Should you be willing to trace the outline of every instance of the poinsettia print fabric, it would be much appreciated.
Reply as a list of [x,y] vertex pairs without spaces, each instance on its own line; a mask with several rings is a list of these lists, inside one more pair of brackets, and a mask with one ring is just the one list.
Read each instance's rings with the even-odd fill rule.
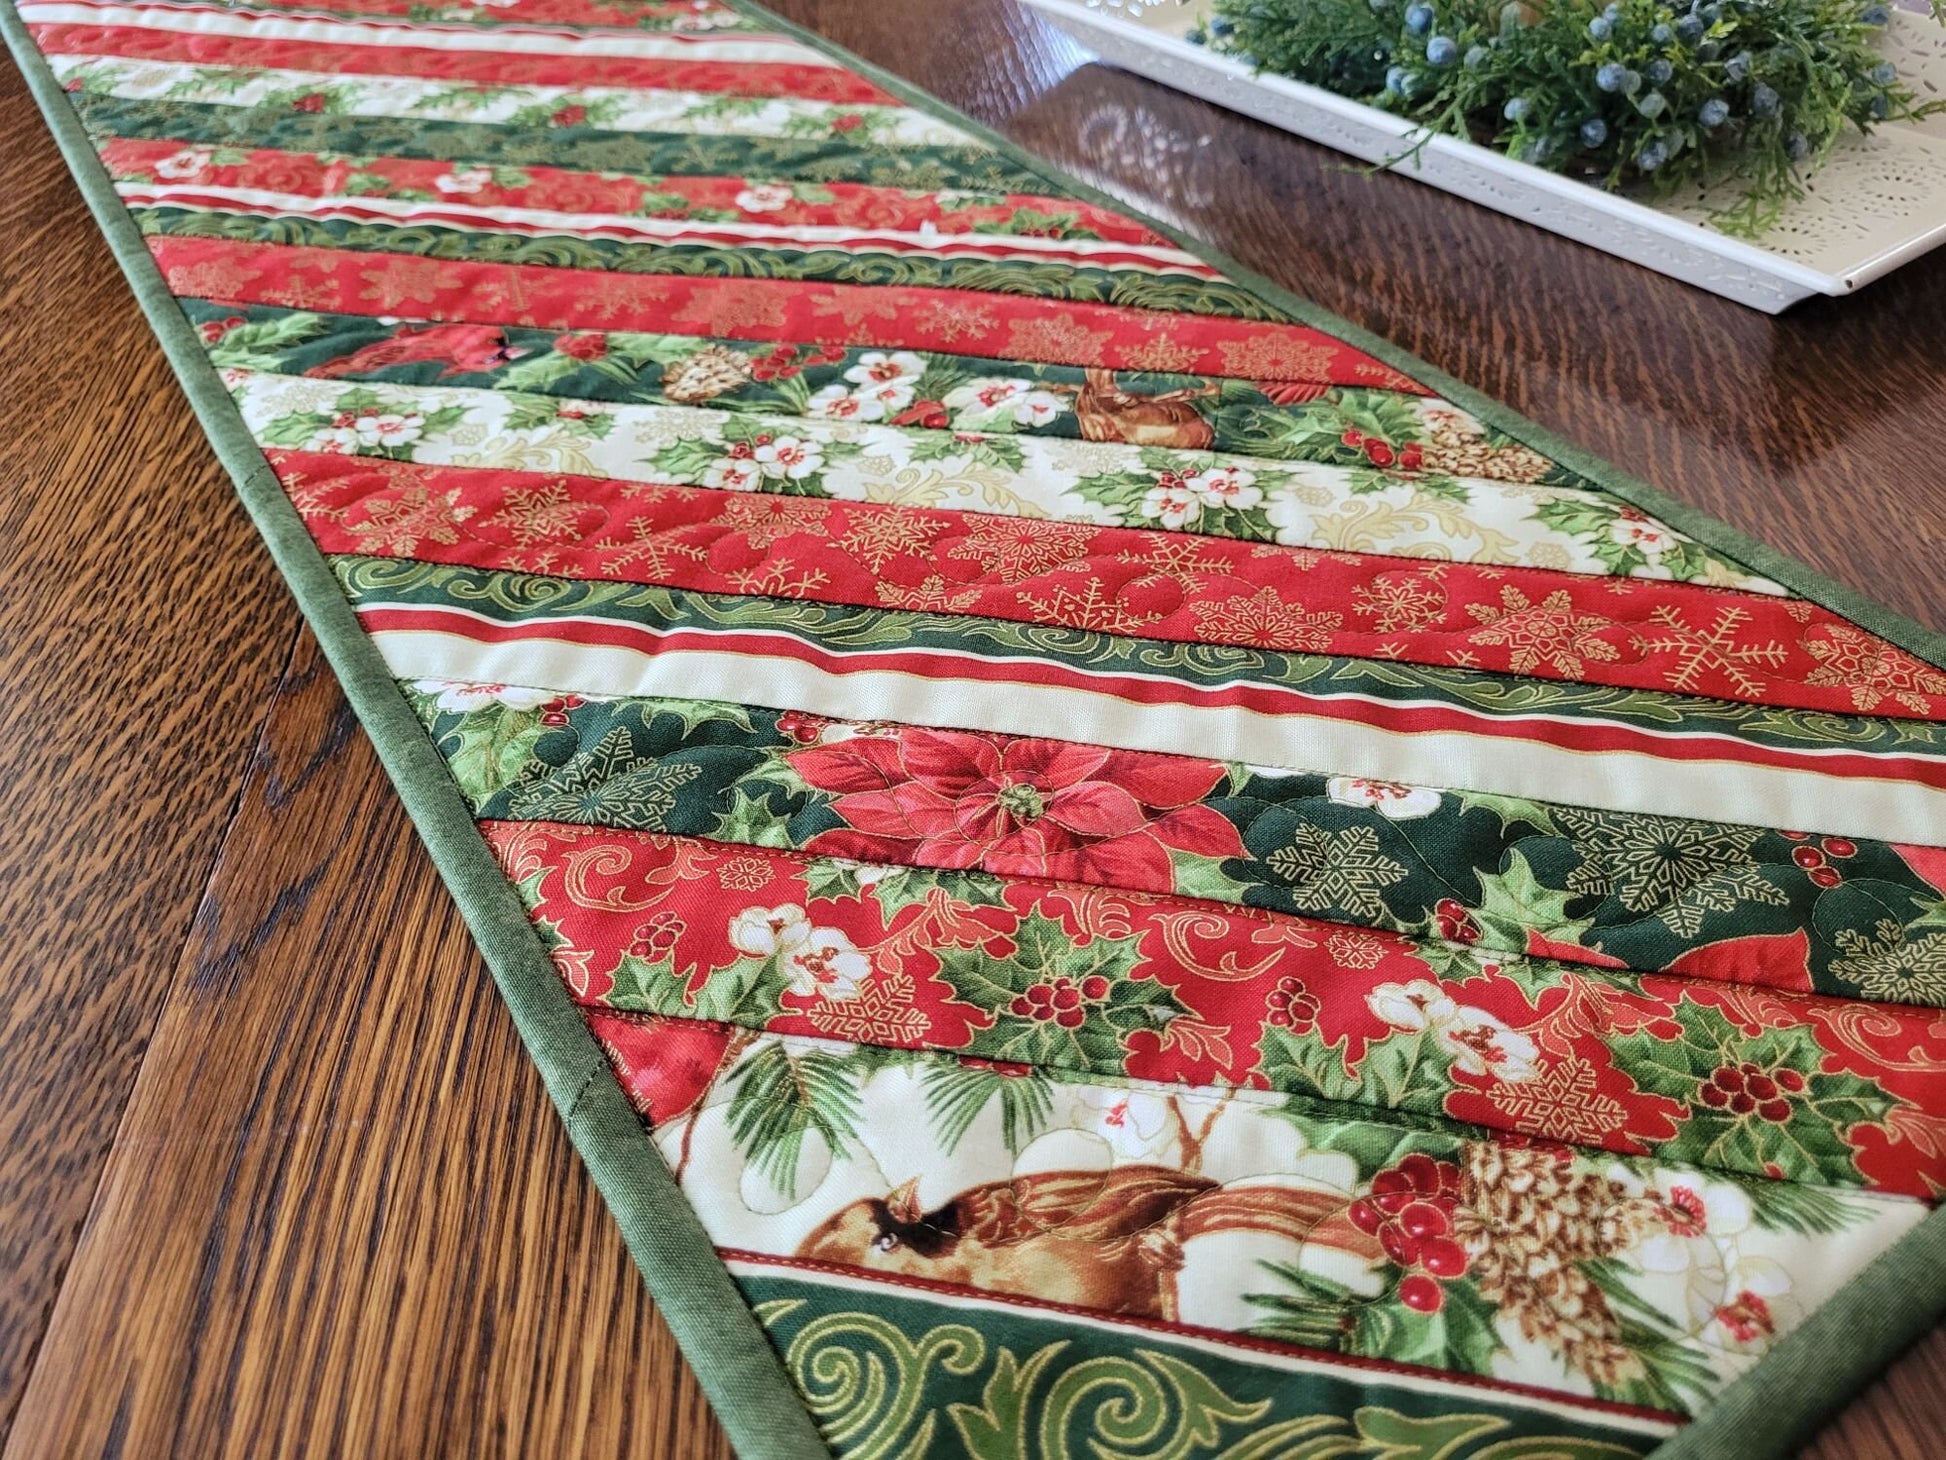
[[[477,813],[496,821],[531,817],[744,842],[870,861],[1047,876],[1309,914],[1469,950],[1938,1007],[1946,1006],[1946,858],[1935,849],[1697,820],[1596,812],[1562,804],[1016,737],[829,719],[793,710],[685,700],[595,698],[422,681],[403,686]],[[629,790],[652,783],[668,791],[634,805]],[[1077,808],[1065,817],[1047,814],[1057,797]]]
[[1241,282],[1191,248],[742,5],[709,0],[517,0],[430,9],[404,0],[50,0],[17,6],[235,412],[444,765],[560,983],[644,1124],[637,1160],[666,1162],[835,1454],[856,1456],[1369,1454],[1402,1460],[1647,1454],[1915,1226],[1946,1186],[1946,667],[1645,509],[1529,433]]

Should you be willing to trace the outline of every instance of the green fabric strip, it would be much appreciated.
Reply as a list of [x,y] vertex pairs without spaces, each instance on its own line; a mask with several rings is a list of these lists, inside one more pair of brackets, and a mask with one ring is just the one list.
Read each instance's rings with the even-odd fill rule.
[[620,242],[606,239],[466,231],[430,225],[396,226],[294,216],[239,216],[171,208],[131,209],[144,234],[369,251],[448,261],[543,266],[628,274],[715,278],[761,278],[868,286],[931,288],[1016,294],[1030,292],[1034,298],[1272,322],[1284,317],[1240,288],[1198,278],[1076,266],[1060,262],[910,257],[835,248],[704,247]]
[[[1927,628],[1632,476],[1385,340],[1286,290],[1122,200],[1061,174],[996,131],[932,98],[900,77],[750,0],[722,1],[837,58],[897,97],[947,116],[1004,156],[1063,186],[1066,192],[1141,220],[1304,322],[1318,327],[1404,372],[1490,424],[1698,540],[1945,669],[1946,634]],[[1710,1460],[1733,1451],[1743,1460],[1786,1456],[1871,1377],[1946,1316],[1946,1210],[1941,1211],[1828,1304],[1793,1337],[1785,1361],[1764,1360],[1681,1439],[1662,1450],[1672,1460]]]
[[[1378,661],[1206,645],[1186,645],[1071,628],[942,614],[833,605],[807,600],[732,596],[618,582],[568,579],[421,563],[406,558],[334,557],[345,592],[359,607],[399,604],[458,606],[501,622],[538,623],[557,616],[593,616],[654,630],[676,627],[709,630],[759,628],[789,634],[832,654],[863,654],[936,651],[992,657],[1028,656],[1062,663],[1089,673],[1159,675],[1201,687],[1254,685],[1301,691],[1322,701],[1344,696],[1419,703],[1431,701],[1488,716],[1531,713],[1599,719],[1652,733],[1710,731],[1781,749],[1826,747],[1839,739],[1851,753],[1946,757],[1946,725],[1923,721],[1834,716],[1664,693]],[[588,692],[587,685],[544,686]]]
[[[1201,803],[1231,822],[1248,856],[1226,860],[1175,851],[1172,884],[1137,889],[1328,918],[1517,956],[1530,952],[1530,936],[1544,937],[1554,957],[1572,960],[1584,948],[1642,973],[1663,972],[1712,943],[1739,938],[1752,959],[1804,939],[1804,965],[1817,992],[1946,1007],[1946,906],[1895,845],[1788,836],[1781,831],[1580,808],[1484,793],[1415,790],[1404,801],[1322,774],[1276,774],[1239,764],[1202,762],[1212,785]],[[492,702],[460,710],[441,707],[441,690],[406,690],[479,818],[553,819],[799,850],[820,850],[818,839],[844,824],[827,793],[812,788],[793,767],[792,754],[825,737],[828,727],[812,717],[749,705],[628,697],[573,704],[544,722],[541,709]],[[1385,868],[1383,891],[1350,906],[1327,872],[1353,848],[1365,849]],[[626,794],[606,794],[632,778],[696,766],[672,803],[638,811]],[[1845,870],[1838,888],[1821,889],[1798,862],[1808,848]],[[1802,987],[1780,965],[1779,986]]]
[[549,962],[519,902],[474,827],[468,808],[333,581],[328,568],[241,423],[194,333],[176,306],[65,98],[13,7],[0,5],[0,29],[200,420],[291,587],[479,945],[578,1150],[614,1213],[658,1308],[683,1347],[738,1453],[754,1460],[796,1460],[828,1454],[769,1345],[618,1085]]
[[[1604,1420],[1600,1411],[1542,1412],[1494,1390],[1429,1392],[1401,1374],[1271,1366],[1246,1353],[1173,1341],[1168,1335],[1079,1323],[1002,1305],[964,1305],[880,1285],[804,1277],[751,1265],[738,1278],[829,1435],[843,1435],[846,1453],[943,1460],[1147,1454],[1182,1460],[1276,1460],[1280,1457],[1383,1454],[1389,1460],[1616,1460],[1651,1450],[1655,1432]],[[877,1366],[892,1383],[832,1382],[866,1364]]]
[[[721,373],[707,382],[709,409],[741,413],[804,416],[811,397],[881,349],[784,345],[727,337],[607,331],[602,356],[592,362],[559,352],[557,331],[509,326],[501,329],[513,359],[484,370],[467,370],[446,359],[360,365],[359,351],[394,340],[404,328],[373,316],[308,312],[274,306],[182,299],[191,321],[219,335],[211,350],[216,364],[295,376],[329,364],[333,378],[369,383],[513,390],[559,398],[664,405],[694,404],[667,392],[682,383],[687,362]],[[1349,430],[1396,448],[1418,443],[1436,472],[1466,466],[1471,475],[1594,491],[1592,483],[1549,465],[1500,433],[1465,434],[1457,448],[1485,460],[1441,458],[1450,447],[1420,414],[1425,397],[1376,387],[1335,386],[1300,406],[1278,406],[1251,380],[1121,369],[1116,381],[1133,393],[1212,392],[1199,409],[1214,431],[1213,451],[1363,469],[1370,457],[1343,439]],[[917,390],[920,400],[939,400],[965,382],[1004,377],[1073,396],[1086,383],[1083,367],[911,350],[928,364]],[[1066,409],[1026,424],[1007,412],[952,408],[952,426],[992,434],[1081,439],[1080,417]]]
[[862,148],[838,139],[761,138],[667,133],[630,133],[591,128],[532,130],[452,121],[298,113],[283,109],[230,107],[216,104],[123,99],[99,93],[75,93],[70,99],[98,142],[114,137],[312,153],[561,168],[642,175],[745,176],[813,182],[844,181],[919,190],[1040,192],[1048,180],[984,149],[943,146],[883,150]]

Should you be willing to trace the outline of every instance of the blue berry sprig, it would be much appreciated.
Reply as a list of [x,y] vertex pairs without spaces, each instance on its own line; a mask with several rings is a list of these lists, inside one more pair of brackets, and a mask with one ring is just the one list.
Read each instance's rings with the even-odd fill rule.
[[[1844,129],[1929,114],[1946,103],[1918,98],[1881,53],[1887,6],[1862,0],[1510,0],[1215,0],[1215,16],[1190,37],[1256,65],[1410,117],[1429,133],[1450,132],[1610,189],[1641,188],[1655,195],[1731,177],[1742,184],[1742,202],[1716,219],[1728,231],[1759,235],[1802,190]],[[1946,21],[1946,0],[1933,0],[1934,15]]]

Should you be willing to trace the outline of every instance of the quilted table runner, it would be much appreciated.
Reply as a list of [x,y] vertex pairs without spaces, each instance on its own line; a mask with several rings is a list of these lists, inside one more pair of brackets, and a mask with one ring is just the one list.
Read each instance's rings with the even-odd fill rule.
[[1937,1316],[1946,1292],[1946,896],[1946,668],[1940,640],[1593,462],[1424,366],[1178,240],[903,86],[752,7],[699,0],[23,1],[0,11],[53,125],[199,410],[455,891],[567,1120],[732,1437],[747,1456],[1458,1460],[1778,1453]]

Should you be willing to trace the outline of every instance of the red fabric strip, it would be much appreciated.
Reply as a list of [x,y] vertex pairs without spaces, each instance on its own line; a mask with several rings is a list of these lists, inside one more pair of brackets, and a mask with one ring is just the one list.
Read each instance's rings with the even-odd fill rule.
[[[1389,660],[1712,697],[1843,714],[1856,712],[1855,689],[1826,670],[1835,645],[1884,663],[1907,656],[1814,604],[1693,585],[1295,549],[1166,532],[562,475],[424,466],[353,456],[272,450],[269,458],[324,552],[397,556],[470,567],[874,607],[893,607],[1065,626],[1144,638]],[[1388,590],[1404,587],[1438,602],[1413,629],[1381,631],[1374,606]],[[443,534],[398,543],[391,526],[429,501],[444,501]],[[1946,696],[1911,692],[1906,703],[1884,696],[1880,714],[1946,719]],[[1702,654],[1696,637],[1726,624],[1724,652]],[[1745,670],[1733,656],[1740,645],[1761,651],[1761,662]],[[1564,619],[1578,626],[1567,641],[1558,637]]]
[[1946,790],[1946,761],[1918,757],[1777,749],[1717,732],[1652,733],[1590,717],[1479,713],[1435,703],[1317,695],[1263,682],[1201,687],[1177,680],[1077,668],[1056,660],[1016,658],[1001,662],[975,654],[920,648],[832,653],[787,631],[677,628],[658,630],[610,619],[546,619],[501,623],[458,609],[373,605],[358,610],[367,632],[433,632],[493,645],[549,641],[651,655],[685,652],[793,660],[830,675],[894,671],[917,678],[1008,685],[1028,684],[1116,697],[1134,705],[1170,703],[1200,707],[1234,707],[1273,716],[1303,715],[1362,725],[1397,734],[1452,733],[1522,740],[1583,753],[1612,751],[1680,761],[1747,764],[1838,778],[1906,781]]
[[[1350,1104],[1439,1114],[1498,1129],[1641,1156],[1679,1138],[1689,1117],[1685,1102],[1638,1087],[1612,1040],[1646,1031],[1657,1042],[1691,1039],[1681,1005],[1715,1012],[1702,1027],[1725,1030],[1724,1068],[1763,1072],[1776,1124],[1795,1118],[1796,1103],[1836,1098],[1798,1069],[1777,1087],[1768,1050],[1808,1040],[1824,1053],[1817,1070],[1845,1074],[1936,1115],[1946,1111],[1946,1026],[1933,1012],[1654,975],[1627,986],[1539,960],[1517,976],[1490,958],[1451,979],[1436,975],[1409,938],[1306,917],[1036,878],[991,878],[999,904],[957,902],[943,889],[919,901],[816,891],[816,856],[679,837],[538,822],[484,821],[480,828],[513,881],[542,872],[532,916],[552,929],[552,956],[578,1002],[604,1007],[624,957],[670,962],[697,998],[711,975],[749,958],[744,924],[771,911],[806,923],[804,968],[784,967],[792,988],[750,1025],[775,1033],[1011,1059],[1043,1029],[1067,1070],[1193,1086],[1277,1087],[1264,1062],[1273,1029],[1357,1070],[1369,1048],[1422,1028],[1421,1077],[1389,1093],[1382,1075]],[[1894,1136],[1859,1163],[1867,1186],[1924,1198],[1946,1184],[1946,1153]],[[1129,842],[1201,843],[1234,830],[1211,811],[1151,809],[1138,834],[1094,844],[1098,872],[1108,880]],[[1076,958],[1058,969],[1005,964],[1026,926],[1055,925]],[[1155,1031],[1117,1002],[1116,983],[1165,989],[1174,1009]],[[1154,758],[1096,751],[1104,759],[1072,795],[1119,783],[1118,754],[1138,778]],[[1002,961],[955,985],[948,950],[981,950]],[[1125,972],[1104,976],[1086,950],[1102,939],[1134,954]],[[1194,800],[1194,787],[1155,788],[1137,778],[1145,802]],[[844,827],[810,843],[847,856],[854,843]],[[1767,1174],[1752,1158],[1726,1160],[1735,1169]]]
[[706,279],[427,259],[384,253],[157,236],[148,242],[172,292],[180,296],[362,315],[390,315],[555,329],[614,329],[787,342],[905,348],[1000,359],[1139,370],[1164,370],[1273,382],[1367,386],[1429,394],[1426,388],[1327,334],[1305,327],[949,289],[865,286],[767,279]]
[[405,77],[423,81],[707,92],[855,105],[899,105],[898,101],[856,73],[830,66],[610,56],[576,57],[517,51],[474,51],[268,39],[133,27],[42,24],[29,27],[41,49],[48,54],[102,55],[245,68]]
[[[708,0],[506,0],[489,11],[472,11],[488,24],[427,22],[420,19],[427,8],[426,0],[252,0],[248,7],[213,4],[206,7],[228,13],[259,13],[296,16],[306,15],[395,17],[463,34],[483,30],[593,28],[634,32],[658,22],[672,22],[681,29],[650,31],[659,37],[750,39],[782,39],[773,32],[711,29],[712,22],[740,20],[738,13]],[[82,4],[94,4],[97,0],[75,0]]]
[[[354,173],[368,193],[370,178],[382,178],[393,193],[418,192],[475,207],[515,207],[583,213],[670,217],[708,210],[740,211],[747,223],[916,231],[928,227],[949,235],[995,230],[1023,209],[1063,218],[1106,241],[1173,247],[1169,241],[1102,208],[1052,197],[1022,194],[959,205],[941,194],[850,183],[817,184],[815,202],[801,199],[788,184],[768,184],[738,177],[670,176],[649,179],[540,166],[498,169],[453,162],[382,157],[352,159],[270,150],[249,151],[234,161],[217,161],[215,150],[164,140],[113,138],[101,145],[102,160],[118,178],[138,177],[320,197],[344,194]],[[502,182],[509,174],[523,181]]]

